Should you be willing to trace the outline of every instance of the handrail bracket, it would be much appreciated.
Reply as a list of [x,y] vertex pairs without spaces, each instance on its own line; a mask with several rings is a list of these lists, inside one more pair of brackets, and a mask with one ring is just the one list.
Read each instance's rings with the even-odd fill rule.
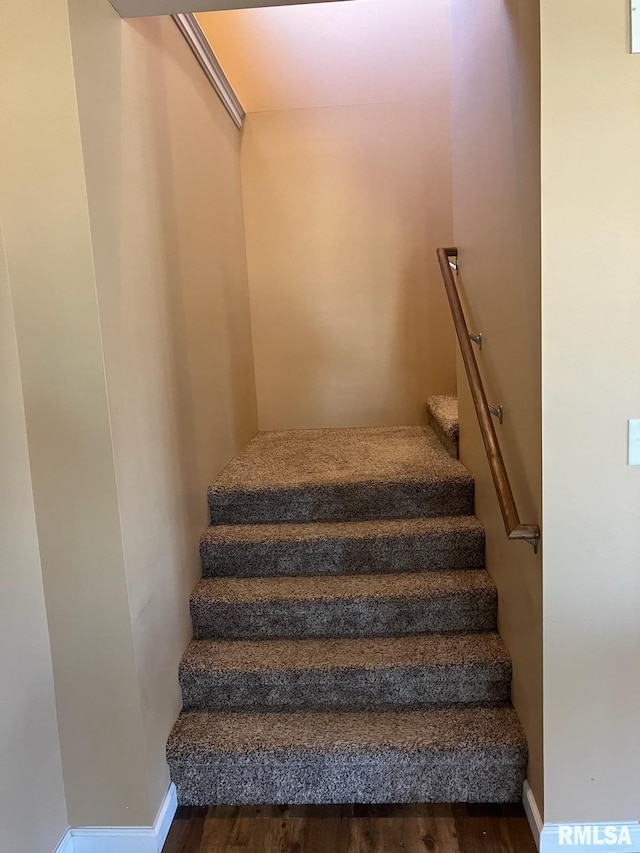
[[496,407],[489,405],[488,408],[490,413],[498,419],[500,424],[503,425],[504,413],[504,409],[502,405]]

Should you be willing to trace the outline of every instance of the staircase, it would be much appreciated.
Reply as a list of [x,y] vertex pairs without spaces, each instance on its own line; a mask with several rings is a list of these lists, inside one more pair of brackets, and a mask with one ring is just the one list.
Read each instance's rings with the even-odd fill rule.
[[497,593],[484,567],[484,531],[473,514],[473,480],[457,459],[457,413],[453,398],[432,398],[429,402],[430,427],[295,431],[259,434],[208,489],[211,525],[201,540],[203,577],[191,598],[194,637],[179,668],[184,708],[171,734],[166,754],[182,805],[284,803],[519,802],[528,756],[523,732],[510,703],[510,657],[496,632]]

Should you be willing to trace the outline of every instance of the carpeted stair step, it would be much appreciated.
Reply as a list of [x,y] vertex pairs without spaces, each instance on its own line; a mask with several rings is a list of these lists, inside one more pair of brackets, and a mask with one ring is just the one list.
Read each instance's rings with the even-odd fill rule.
[[191,596],[191,612],[195,638],[260,639],[284,637],[344,637],[453,632],[483,632],[496,630],[497,595],[495,587],[486,570],[451,571],[378,575],[203,579]]
[[455,706],[415,711],[314,712],[253,714],[186,711],[180,715],[168,741],[167,756],[180,805],[287,803],[520,802],[528,754],[524,735],[512,707]]
[[211,524],[220,524],[321,521],[425,517],[473,514],[474,486],[470,473],[448,454],[431,429],[418,427],[367,429],[338,429],[259,433],[239,456],[232,461],[210,487],[208,493]]
[[497,591],[484,566],[484,531],[473,513],[473,480],[453,456],[456,422],[453,399],[431,398],[428,413],[434,427],[316,430],[259,434],[208,488],[211,525],[201,539],[203,577],[191,597],[194,638],[181,663],[180,680],[185,705],[166,747],[171,774],[182,805],[285,803],[520,802],[526,766],[526,741],[509,699],[512,664],[497,634]]
[[288,711],[303,710],[376,709],[396,707],[418,707],[446,703],[505,703],[510,699],[511,664],[507,650],[496,633],[345,639],[281,640],[224,642],[209,640],[191,642],[180,665],[180,679],[184,709],[220,711]]
[[222,525],[209,527],[201,538],[200,551],[204,576],[241,576],[347,574],[363,574],[473,568],[482,568],[484,564],[485,536],[483,527],[473,515],[420,519],[343,522],[312,522],[297,524],[274,524]]
[[427,411],[429,424],[447,451],[454,459],[458,459],[459,445],[459,428],[458,405],[457,397],[446,395],[428,397],[427,404]]

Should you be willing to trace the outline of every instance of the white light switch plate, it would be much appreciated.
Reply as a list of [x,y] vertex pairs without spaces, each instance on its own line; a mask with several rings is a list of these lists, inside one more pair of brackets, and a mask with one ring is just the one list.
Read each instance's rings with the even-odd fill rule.
[[640,419],[629,419],[628,446],[628,465],[640,465]]
[[631,6],[631,53],[640,53],[640,0],[630,0]]

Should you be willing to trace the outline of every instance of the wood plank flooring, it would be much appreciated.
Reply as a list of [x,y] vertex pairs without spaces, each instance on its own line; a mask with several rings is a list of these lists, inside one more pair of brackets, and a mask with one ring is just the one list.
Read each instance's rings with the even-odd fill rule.
[[174,821],[162,853],[397,853],[529,853],[535,853],[536,849],[522,806],[508,805],[424,805],[356,806],[257,806],[248,807],[222,806],[208,808],[180,808]]

